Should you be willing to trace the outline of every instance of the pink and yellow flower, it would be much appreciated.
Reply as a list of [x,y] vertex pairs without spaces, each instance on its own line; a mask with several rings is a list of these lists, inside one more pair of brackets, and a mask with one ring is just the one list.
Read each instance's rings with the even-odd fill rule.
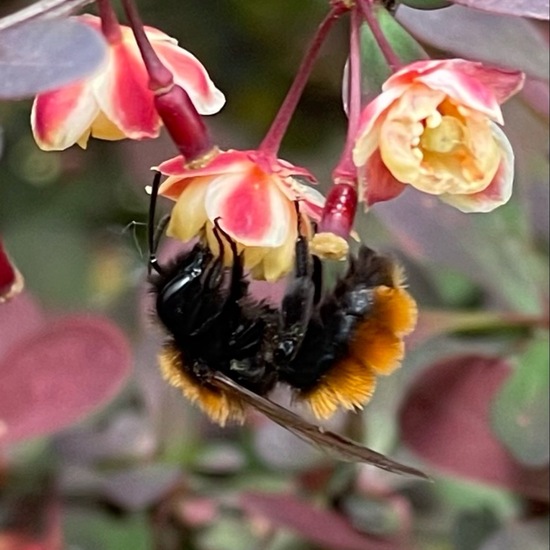
[[243,259],[245,268],[250,270],[253,278],[275,281],[293,268],[295,243],[298,235],[297,202],[302,220],[301,231],[309,231],[310,220],[319,221],[325,199],[318,191],[298,181],[297,177],[314,180],[309,172],[278,159],[268,159],[257,151],[222,151],[203,167],[195,168],[185,166],[183,157],[178,156],[161,164],[157,169],[163,174],[168,176],[159,189],[160,194],[176,201],[167,231],[168,235],[183,241],[187,241],[197,236],[206,238],[211,249],[216,252],[218,247],[212,231],[214,221],[219,218],[221,227],[235,241]]
[[[107,58],[101,69],[86,79],[59,89],[40,94],[35,98],[31,118],[34,136],[39,147],[45,150],[63,150],[76,143],[85,149],[90,136],[106,140],[154,138],[158,136],[162,120],[155,109],[153,92],[148,88],[148,76],[131,29],[121,25],[118,39],[109,41]],[[163,63],[173,74],[175,83],[181,86],[188,94],[198,112],[205,115],[219,112],[225,101],[223,94],[215,87],[203,65],[192,54],[177,46],[177,41],[155,28],[145,27],[146,33],[155,51]],[[83,15],[77,19],[99,31],[101,27],[100,19],[91,15]]]
[[401,193],[407,185],[433,195],[465,212],[487,212],[507,202],[511,195],[514,174],[513,151],[507,138],[497,124],[503,124],[501,104],[522,88],[524,73],[499,69],[460,59],[417,61],[393,74],[383,85],[381,94],[365,107],[361,115],[358,134],[353,153],[353,161],[358,168],[361,197],[368,204],[390,199]]

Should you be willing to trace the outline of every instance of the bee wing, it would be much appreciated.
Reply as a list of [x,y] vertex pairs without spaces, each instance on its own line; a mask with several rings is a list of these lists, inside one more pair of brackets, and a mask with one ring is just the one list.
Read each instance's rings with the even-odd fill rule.
[[274,422],[309,443],[334,456],[340,460],[351,462],[364,462],[394,473],[407,474],[422,478],[429,479],[427,475],[418,470],[395,461],[382,454],[360,445],[350,439],[337,434],[322,427],[308,422],[299,416],[275,403],[243,387],[221,373],[215,372],[209,382],[258,410]]

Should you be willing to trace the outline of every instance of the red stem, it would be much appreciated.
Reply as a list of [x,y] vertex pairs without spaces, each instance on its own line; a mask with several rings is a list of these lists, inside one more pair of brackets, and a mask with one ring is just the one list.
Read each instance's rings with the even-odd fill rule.
[[167,90],[173,86],[173,74],[162,63],[150,43],[145,33],[142,22],[133,0],[122,0],[125,12],[131,26],[150,79],[149,84],[150,89],[154,91]]
[[348,127],[346,141],[342,154],[339,161],[332,174],[333,182],[337,184],[340,183],[346,183],[353,186],[357,186],[356,169],[352,159],[352,151],[356,140],[361,106],[361,70],[360,47],[360,32],[361,18],[356,9],[351,13],[350,28],[350,48],[349,63],[348,86]]
[[263,152],[268,154],[277,155],[281,143],[310,75],[314,64],[318,56],[321,47],[334,23],[346,9],[342,6],[335,6],[330,11],[318,28],[310,46],[303,59],[292,84],[281,106],[259,148]]
[[397,71],[402,65],[402,60],[398,57],[390,43],[385,36],[374,13],[373,6],[373,0],[357,0],[357,6],[360,10],[365,20],[369,26],[384,56],[392,71],[393,72]]
[[98,0],[98,9],[101,20],[101,24],[102,32],[109,44],[116,44],[122,41],[122,34],[117,17],[112,7],[110,0]]

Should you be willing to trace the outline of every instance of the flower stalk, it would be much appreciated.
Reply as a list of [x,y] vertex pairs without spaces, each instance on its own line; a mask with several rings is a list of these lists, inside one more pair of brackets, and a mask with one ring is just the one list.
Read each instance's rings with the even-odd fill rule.
[[185,159],[189,161],[206,156],[213,148],[206,126],[186,91],[175,83],[171,71],[165,67],[154,50],[144,30],[142,21],[133,0],[123,0],[123,6],[137,43],[149,76],[149,88],[153,91],[155,106],[174,143]]
[[305,54],[294,80],[278,112],[273,121],[271,126],[259,147],[259,151],[261,151],[269,156],[276,156],[280,147],[282,141],[310,75],[315,62],[317,60],[320,49],[327,37],[329,32],[336,21],[347,9],[343,6],[339,5],[333,7],[319,26],[309,48]]
[[373,0],[357,0],[357,8],[361,11],[362,15],[369,26],[378,45],[392,72],[396,71],[402,67],[402,62],[385,36],[380,26],[373,9]]

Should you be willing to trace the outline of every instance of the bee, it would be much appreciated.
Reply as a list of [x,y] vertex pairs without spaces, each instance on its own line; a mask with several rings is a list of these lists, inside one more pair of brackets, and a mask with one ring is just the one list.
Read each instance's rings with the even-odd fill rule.
[[[403,336],[412,330],[416,320],[416,304],[404,287],[402,273],[391,260],[362,245],[357,255],[351,255],[346,273],[327,294],[322,293],[322,265],[309,252],[307,238],[298,231],[295,252],[295,272],[279,307],[255,299],[250,292],[236,244],[222,228],[220,219],[215,220],[213,232],[220,248],[217,257],[202,242],[161,267],[155,253],[167,219],[153,232],[160,174],[156,174],[152,188],[149,217],[150,281],[155,300],[155,312],[168,337],[158,358],[163,377],[203,410],[213,421],[223,426],[229,421],[244,422],[247,407],[252,407],[295,435],[343,460],[368,463],[389,471],[427,477],[422,473],[306,420],[267,398],[278,383],[291,388],[295,398],[306,403],[317,418],[326,419],[340,409],[360,409],[373,393],[377,375],[388,374],[398,366],[403,355]],[[231,257],[228,263],[224,255],[229,253]]]

